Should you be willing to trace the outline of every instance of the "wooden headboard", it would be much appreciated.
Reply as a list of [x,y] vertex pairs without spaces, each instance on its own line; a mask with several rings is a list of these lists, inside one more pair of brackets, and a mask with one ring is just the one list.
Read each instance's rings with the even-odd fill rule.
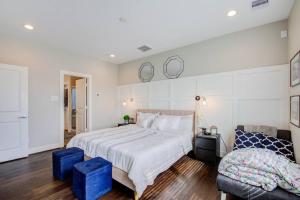
[[[192,128],[194,135],[195,133],[195,111],[191,110],[171,110],[155,109],[137,109],[137,114],[138,112],[149,113],[157,113],[165,115],[172,115],[179,116],[192,115],[193,117],[193,130]],[[137,117],[136,118],[137,120]]]

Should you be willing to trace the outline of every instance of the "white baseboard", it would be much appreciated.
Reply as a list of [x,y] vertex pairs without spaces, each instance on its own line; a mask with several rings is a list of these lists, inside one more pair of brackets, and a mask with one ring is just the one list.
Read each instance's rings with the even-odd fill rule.
[[40,152],[46,151],[58,148],[59,148],[63,147],[58,143],[56,144],[52,144],[46,145],[35,147],[33,147],[29,148],[29,154],[39,153]]

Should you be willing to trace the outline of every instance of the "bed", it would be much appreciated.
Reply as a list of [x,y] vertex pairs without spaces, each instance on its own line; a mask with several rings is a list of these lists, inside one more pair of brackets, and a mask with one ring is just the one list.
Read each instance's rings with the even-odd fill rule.
[[140,127],[136,125],[130,125],[93,131],[77,135],[68,143],[67,148],[76,147],[83,149],[87,158],[87,159],[99,156],[112,162],[113,166],[113,179],[134,191],[134,198],[137,199],[141,196],[148,185],[152,185],[156,177],[171,166],[183,156],[189,153],[193,148],[194,126],[194,119],[195,115],[194,111],[180,110],[160,110],[140,109],[136,112],[149,113],[158,113],[162,115],[189,116],[193,117],[191,131],[161,131],[150,129]]
[[[224,200],[226,199],[226,194],[230,194],[243,199],[268,200],[300,200],[300,197],[286,191],[278,187],[274,190],[270,192],[267,192],[259,187],[252,186],[230,178],[221,174],[218,174],[217,179],[217,185],[219,190],[222,191],[222,195],[221,199]],[[277,133],[277,138],[286,140],[291,141],[291,132],[288,130],[278,130]],[[240,130],[244,131],[244,126],[241,125],[236,128]]]

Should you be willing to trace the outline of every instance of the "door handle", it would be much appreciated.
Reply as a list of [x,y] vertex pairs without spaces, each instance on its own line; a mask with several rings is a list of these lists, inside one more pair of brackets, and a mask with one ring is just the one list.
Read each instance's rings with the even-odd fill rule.
[[20,116],[17,118],[22,119],[26,119],[28,117],[26,116]]

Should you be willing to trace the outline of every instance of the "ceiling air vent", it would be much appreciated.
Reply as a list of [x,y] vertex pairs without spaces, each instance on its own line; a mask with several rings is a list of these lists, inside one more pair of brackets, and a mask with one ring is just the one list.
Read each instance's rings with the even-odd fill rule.
[[138,51],[139,50],[143,52],[145,52],[151,50],[152,48],[148,46],[144,45],[140,47],[138,47]]
[[267,5],[269,2],[269,0],[254,0],[256,1],[252,1],[252,8],[255,8],[260,7],[264,5]]

